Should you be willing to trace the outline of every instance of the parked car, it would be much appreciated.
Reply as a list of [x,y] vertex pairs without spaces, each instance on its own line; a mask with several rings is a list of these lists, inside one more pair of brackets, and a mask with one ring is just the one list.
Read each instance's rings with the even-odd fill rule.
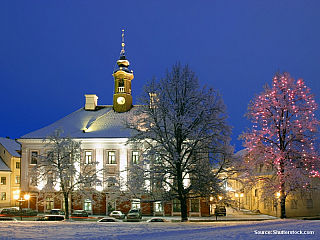
[[128,212],[127,216],[127,220],[134,219],[142,219],[142,214],[140,209],[132,209]]
[[27,216],[37,216],[38,214],[38,212],[30,208],[22,208],[22,215]]
[[97,221],[100,222],[120,222],[120,221],[112,217],[107,217],[103,218]]
[[76,210],[70,215],[73,217],[88,217],[88,213],[84,210]]
[[20,208],[14,207],[10,208],[6,208],[2,209],[1,214],[5,215],[9,215],[16,216],[21,214],[20,210],[18,209]]
[[226,216],[226,210],[225,206],[221,205],[216,205],[215,210],[214,208],[214,213],[217,217],[219,215]]
[[109,216],[114,218],[123,219],[125,218],[125,214],[120,211],[112,211],[110,215]]
[[159,217],[154,217],[152,218],[147,220],[146,222],[169,222],[169,221],[163,218]]
[[46,215],[44,216],[39,218],[35,221],[63,221],[65,219],[64,216],[60,215]]
[[0,221],[17,221],[17,219],[13,217],[0,217]]
[[65,212],[63,210],[59,209],[51,209],[50,212],[50,214],[61,215],[65,215]]

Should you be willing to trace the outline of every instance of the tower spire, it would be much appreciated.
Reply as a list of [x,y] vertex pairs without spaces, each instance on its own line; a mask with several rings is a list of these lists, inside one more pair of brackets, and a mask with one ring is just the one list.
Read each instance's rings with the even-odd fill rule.
[[122,45],[122,51],[121,49],[120,55],[124,55],[125,51],[124,49],[125,45],[124,40],[124,29],[122,29],[122,42],[121,47]]
[[113,73],[114,81],[114,87],[115,89],[113,99],[113,107],[116,112],[125,112],[131,109],[132,105],[131,86],[131,80],[134,78],[132,69],[130,72],[129,67],[129,62],[126,58],[125,53],[125,48],[124,50],[125,45],[124,38],[124,30],[123,28],[121,37],[122,37],[120,56],[119,60],[117,62],[117,68],[115,68]]

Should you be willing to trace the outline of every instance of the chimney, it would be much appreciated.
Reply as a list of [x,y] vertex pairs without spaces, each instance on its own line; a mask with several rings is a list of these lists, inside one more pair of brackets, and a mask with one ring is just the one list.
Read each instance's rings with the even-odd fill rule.
[[98,96],[95,94],[85,94],[86,101],[85,104],[85,110],[95,110],[97,106],[97,104]]

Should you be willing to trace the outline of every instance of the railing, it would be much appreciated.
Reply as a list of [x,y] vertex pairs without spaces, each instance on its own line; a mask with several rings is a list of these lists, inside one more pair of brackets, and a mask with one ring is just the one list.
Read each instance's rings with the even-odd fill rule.
[[125,87],[118,87],[118,92],[120,93],[124,93],[125,91]]

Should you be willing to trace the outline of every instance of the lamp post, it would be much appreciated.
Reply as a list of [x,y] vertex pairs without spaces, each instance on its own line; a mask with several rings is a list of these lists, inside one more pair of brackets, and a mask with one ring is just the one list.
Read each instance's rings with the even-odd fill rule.
[[241,202],[240,202],[242,197],[245,195],[242,193],[237,194],[239,193],[235,193],[235,197],[238,198],[239,198],[239,212],[240,210],[240,206]]
[[22,197],[18,200],[19,204],[20,214],[20,219],[22,222],[22,203],[27,200],[27,202],[30,198],[30,195],[26,194],[25,196],[24,194],[24,200]]

